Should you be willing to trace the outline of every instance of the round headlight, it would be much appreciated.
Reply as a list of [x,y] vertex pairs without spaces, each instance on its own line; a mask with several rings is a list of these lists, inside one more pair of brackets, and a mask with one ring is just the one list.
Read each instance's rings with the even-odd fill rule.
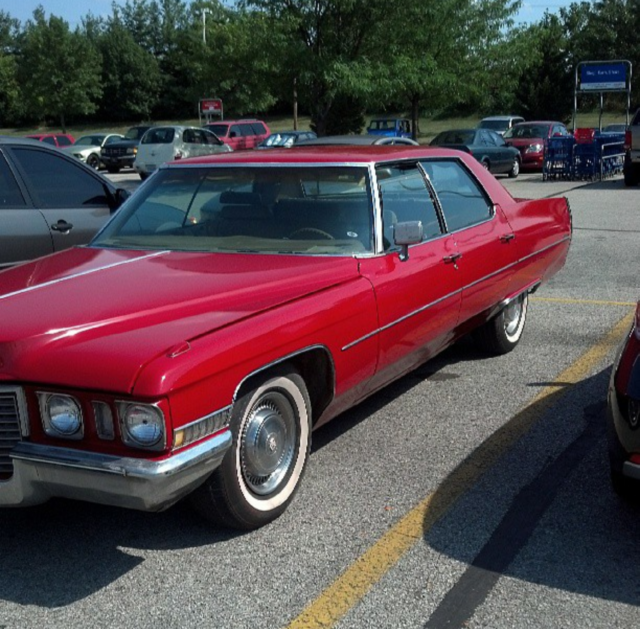
[[80,429],[82,425],[82,413],[79,404],[71,397],[54,394],[48,397],[46,404],[46,408],[50,426],[54,432],[62,436],[68,437],[77,433]]
[[145,447],[150,447],[156,445],[161,439],[163,435],[164,422],[162,414],[156,407],[136,404],[127,404],[124,409],[123,420],[127,435],[136,444]]

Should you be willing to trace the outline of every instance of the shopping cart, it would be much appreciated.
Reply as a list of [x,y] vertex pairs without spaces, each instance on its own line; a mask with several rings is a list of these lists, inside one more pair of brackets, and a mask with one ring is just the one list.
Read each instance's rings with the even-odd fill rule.
[[575,140],[573,136],[551,137],[546,141],[543,156],[543,180],[554,179],[571,179],[573,170],[572,166],[573,162],[573,149]]

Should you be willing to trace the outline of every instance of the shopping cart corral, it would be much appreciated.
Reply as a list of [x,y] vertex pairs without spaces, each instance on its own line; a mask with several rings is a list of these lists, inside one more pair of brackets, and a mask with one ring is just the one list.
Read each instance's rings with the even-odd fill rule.
[[582,180],[598,180],[622,173],[624,161],[624,134],[618,133],[604,133],[594,129],[576,129],[573,136],[566,137],[550,138],[545,145],[543,165],[543,180],[555,179]]

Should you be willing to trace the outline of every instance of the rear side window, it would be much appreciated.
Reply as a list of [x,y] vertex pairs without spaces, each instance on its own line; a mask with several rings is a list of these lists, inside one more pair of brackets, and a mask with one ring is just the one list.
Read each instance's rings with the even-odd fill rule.
[[491,218],[493,214],[493,207],[476,181],[464,167],[457,161],[429,161],[422,164],[430,179],[435,189],[441,204],[448,231],[453,232],[485,221]]
[[57,145],[55,137],[49,136],[47,137],[43,137],[41,141],[47,144],[54,145],[52,146],[57,146]]
[[49,151],[24,148],[14,148],[11,153],[20,166],[29,184],[29,189],[39,207],[46,208],[62,208],[71,209],[86,206],[108,206],[107,191],[100,181],[90,173],[70,160]]
[[243,125],[239,125],[241,132],[242,136],[247,137],[254,136],[255,134],[253,126],[250,124],[241,124]]
[[72,143],[70,139],[68,137],[64,136],[60,136],[57,140],[58,142],[58,146],[70,146]]
[[252,128],[255,135],[263,135],[267,134],[265,126],[260,122],[253,122],[255,123],[251,123]]
[[155,128],[146,132],[141,141],[142,144],[167,144],[172,142],[175,136],[175,130],[172,128]]
[[0,155],[0,210],[3,208],[13,208],[26,205],[25,200],[21,192],[17,182],[6,161],[3,155]]

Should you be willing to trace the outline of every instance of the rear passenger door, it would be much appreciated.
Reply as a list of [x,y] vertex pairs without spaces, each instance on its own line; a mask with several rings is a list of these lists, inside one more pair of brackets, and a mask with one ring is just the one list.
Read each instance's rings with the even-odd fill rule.
[[[460,274],[456,264],[457,247],[453,237],[443,233],[437,212],[423,172],[417,163],[378,167],[378,180],[382,211],[385,255],[360,260],[361,273],[371,281],[375,292],[379,318],[379,360],[377,372],[370,386],[374,389],[420,363],[441,349],[448,341],[458,319],[460,303]],[[410,247],[408,260],[401,261],[398,250],[393,243],[393,231],[395,223],[420,220],[423,224],[424,232],[423,242]]]
[[514,269],[513,264],[517,259],[517,245],[514,232],[500,207],[493,204],[478,181],[460,161],[454,160],[424,161],[423,165],[437,194],[446,224],[446,230],[454,240],[461,256],[458,263],[462,288],[461,322],[492,308],[507,296]]
[[53,252],[53,244],[49,229],[43,215],[35,208],[31,204],[16,178],[3,153],[0,151],[0,269],[9,265],[21,262]]
[[7,152],[25,184],[34,206],[39,209],[46,222],[53,244],[53,250],[57,251],[79,244],[84,244],[88,242],[109,217],[111,212],[109,190],[99,175],[93,173],[80,165],[76,160],[55,152],[29,147],[15,146]]

